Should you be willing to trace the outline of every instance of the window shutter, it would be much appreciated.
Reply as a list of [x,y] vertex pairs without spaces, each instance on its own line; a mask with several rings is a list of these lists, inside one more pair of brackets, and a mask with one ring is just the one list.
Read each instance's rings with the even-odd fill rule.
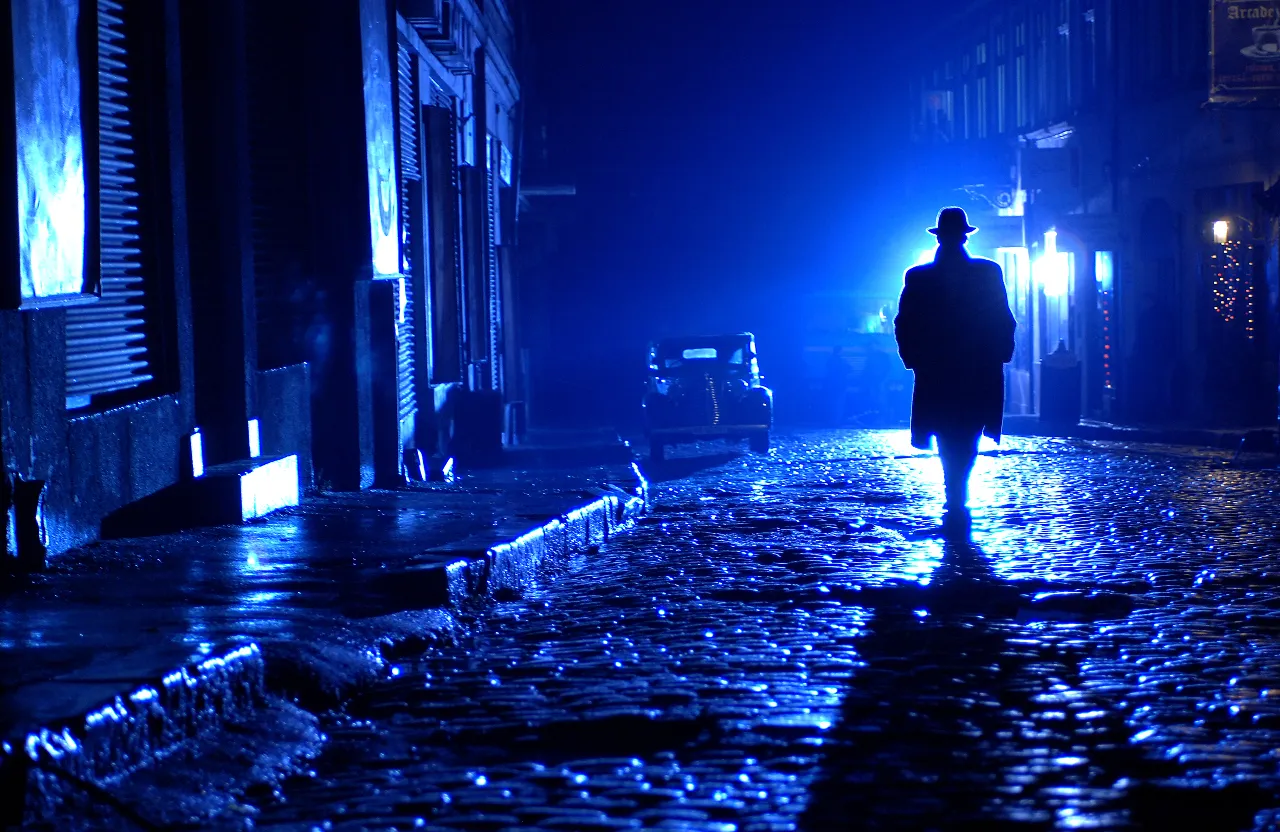
[[460,249],[461,244],[460,181],[457,163],[457,123],[452,99],[432,80],[430,84],[430,105],[422,111],[427,131],[427,154],[423,161],[428,173],[428,191],[431,207],[431,245],[422,247],[432,253],[430,279],[432,297],[431,310],[432,383],[454,382],[461,380],[464,328]]
[[398,110],[399,114],[400,178],[399,182],[401,235],[402,283],[401,313],[397,321],[397,358],[399,418],[403,421],[417,410],[415,379],[415,275],[410,246],[417,229],[419,207],[411,204],[411,181],[421,181],[421,172],[418,155],[418,92],[413,64],[414,55],[402,40],[397,50]]
[[89,396],[134,388],[151,380],[145,330],[146,299],[141,263],[142,250],[138,217],[140,193],[135,160],[137,144],[130,104],[134,82],[129,64],[129,42],[122,4],[116,0],[98,0],[98,77],[99,203],[100,299],[95,303],[68,309],[66,344],[66,373],[68,406],[86,405]]

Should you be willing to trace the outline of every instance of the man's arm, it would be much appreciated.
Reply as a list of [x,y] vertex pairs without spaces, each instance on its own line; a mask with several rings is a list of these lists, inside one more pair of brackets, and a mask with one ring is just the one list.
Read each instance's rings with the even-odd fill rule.
[[905,367],[909,370],[914,370],[917,364],[919,347],[918,322],[919,289],[914,280],[912,272],[908,271],[904,276],[904,287],[899,298],[898,311],[894,322],[896,339],[899,355]]
[[992,296],[998,298],[993,321],[993,344],[996,348],[1002,363],[1008,363],[1012,360],[1015,348],[1016,321],[1010,307],[1003,273],[999,265],[994,265]]

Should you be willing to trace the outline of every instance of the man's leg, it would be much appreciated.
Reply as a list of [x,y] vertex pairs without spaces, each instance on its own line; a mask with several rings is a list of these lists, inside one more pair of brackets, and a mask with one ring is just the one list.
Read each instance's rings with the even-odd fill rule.
[[968,482],[976,462],[980,433],[969,431],[957,431],[937,436],[939,454],[943,467],[947,510],[961,511],[967,508]]

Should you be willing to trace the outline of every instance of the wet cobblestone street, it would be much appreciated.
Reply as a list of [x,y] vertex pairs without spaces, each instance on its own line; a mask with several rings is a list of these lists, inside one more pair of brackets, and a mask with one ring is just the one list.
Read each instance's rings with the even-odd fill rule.
[[256,829],[602,830],[648,828],[693,832],[854,829],[1272,829],[1280,787],[1280,476],[1263,465],[1230,465],[1222,454],[1011,438],[980,460],[972,491],[972,542],[946,544],[937,532],[942,476],[936,459],[910,450],[904,432],[831,432],[782,435],[767,458],[713,446],[684,449],[654,474],[654,511],[643,524],[534,596],[502,603],[477,628],[467,649],[429,653],[326,722],[329,744],[307,777],[293,778],[278,794],[256,796]]

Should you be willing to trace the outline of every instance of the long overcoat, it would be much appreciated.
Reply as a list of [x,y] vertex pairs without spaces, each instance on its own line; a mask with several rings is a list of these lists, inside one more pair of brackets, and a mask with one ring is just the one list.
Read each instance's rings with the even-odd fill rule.
[[911,440],[914,447],[929,450],[936,435],[949,432],[982,433],[999,442],[1003,424],[1004,382],[1003,365],[1012,359],[1016,324],[1009,306],[1002,270],[994,261],[970,256],[962,250],[940,250],[934,262],[907,270],[895,323],[895,333],[903,365],[915,373],[911,420]]

